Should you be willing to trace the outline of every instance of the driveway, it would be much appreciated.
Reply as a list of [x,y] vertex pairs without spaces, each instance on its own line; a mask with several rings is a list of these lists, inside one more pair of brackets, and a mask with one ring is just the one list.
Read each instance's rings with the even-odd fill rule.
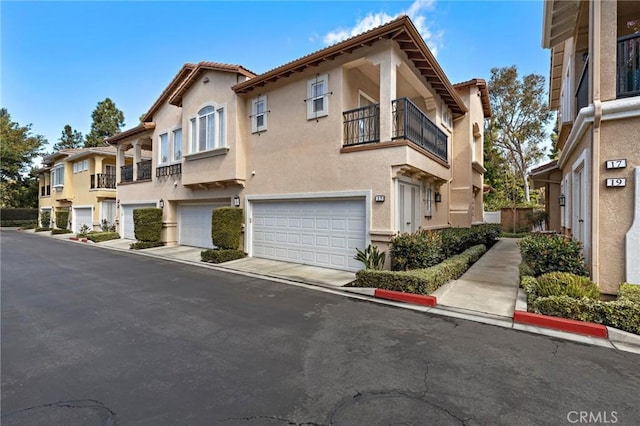
[[1,295],[2,378],[1,393],[2,425],[285,425],[289,424],[344,425],[432,424],[443,425],[513,425],[570,424],[579,411],[597,412],[620,425],[636,425],[640,416],[636,390],[640,389],[640,356],[477,323],[442,317],[352,299],[339,295],[260,279],[17,232],[2,232]]

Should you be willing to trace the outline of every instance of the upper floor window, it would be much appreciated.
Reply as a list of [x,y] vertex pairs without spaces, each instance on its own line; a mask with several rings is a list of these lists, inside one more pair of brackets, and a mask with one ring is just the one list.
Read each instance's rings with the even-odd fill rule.
[[216,127],[224,129],[224,109],[221,107],[217,109],[213,106],[206,106],[199,111],[197,117],[190,118],[190,152],[195,153],[225,146],[224,135],[220,130],[216,133]]
[[53,169],[53,176],[52,180],[53,182],[53,186],[63,186],[64,184],[64,165],[62,164],[57,166]]
[[441,112],[441,124],[451,131],[452,128],[452,116],[451,112],[444,102],[442,105]]
[[169,138],[169,133],[164,133],[159,136],[159,164],[166,164],[175,162],[179,162],[182,158],[182,129],[176,129],[171,132],[171,138]]
[[177,129],[172,132],[173,161],[177,162],[181,160],[182,156],[182,129]]
[[169,159],[169,148],[168,133],[164,133],[159,136],[159,162],[160,164],[164,164],[168,163]]
[[313,119],[328,115],[328,75],[324,74],[307,81],[307,119]]
[[252,100],[252,133],[261,132],[267,130],[267,96],[259,96]]

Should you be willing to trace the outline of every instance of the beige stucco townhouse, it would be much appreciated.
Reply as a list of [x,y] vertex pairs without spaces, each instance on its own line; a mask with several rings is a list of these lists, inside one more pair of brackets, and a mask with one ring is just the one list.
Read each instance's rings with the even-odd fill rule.
[[591,271],[592,279],[598,282],[604,293],[616,294],[620,282],[640,283],[640,2],[624,1],[551,1],[544,2],[543,47],[551,49],[550,104],[559,114],[558,160],[533,170],[532,174],[536,187],[547,187],[546,205],[549,212],[551,229],[567,233],[584,244],[584,254]]
[[[52,225],[55,223],[55,213],[59,211],[69,211],[70,230],[78,232],[84,224],[91,230],[100,230],[104,219],[108,225],[114,224],[116,213],[116,149],[112,147],[97,147],[91,148],[62,149],[47,156],[43,159],[43,166],[38,170],[39,182],[39,226],[42,212],[49,211]],[[126,163],[131,163],[133,158],[126,158]]]
[[[476,79],[452,85],[408,17],[404,17],[256,76],[241,66],[207,62],[184,65],[138,126],[107,140],[118,149],[118,195],[120,231],[124,238],[133,238],[132,209],[143,206],[163,207],[163,239],[168,243],[211,248],[211,210],[219,205],[244,207],[244,250],[252,256],[354,271],[362,266],[353,259],[357,249],[372,243],[386,249],[390,238],[397,233],[450,226],[467,226],[482,221],[482,131],[484,118],[490,114],[486,83]],[[142,148],[152,149],[152,176],[140,178],[135,169]],[[134,166],[123,166],[124,154],[133,151]]]

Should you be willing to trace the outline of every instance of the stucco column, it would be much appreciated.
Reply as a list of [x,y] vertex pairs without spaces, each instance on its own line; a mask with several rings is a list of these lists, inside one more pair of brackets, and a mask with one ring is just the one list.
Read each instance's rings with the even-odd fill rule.
[[138,164],[141,160],[142,154],[141,156],[141,152],[142,146],[141,141],[137,140],[133,142],[134,153],[133,166],[133,180],[136,181],[138,176],[137,170],[138,166]]
[[116,182],[122,182],[122,176],[121,167],[125,165],[125,150],[124,146],[120,145],[117,146],[116,165]]
[[599,33],[600,61],[599,65],[600,73],[600,101],[616,100],[616,96],[617,40],[617,2],[613,1],[600,1],[600,24]]
[[634,199],[633,220],[632,225],[626,235],[625,259],[626,265],[626,282],[636,284],[640,284],[640,167],[636,167],[634,171],[634,178],[631,184],[635,195]]
[[379,68],[380,70],[380,92],[379,96],[380,102],[380,142],[391,141],[393,129],[392,102],[397,96],[397,65],[398,61],[392,47],[380,58]]

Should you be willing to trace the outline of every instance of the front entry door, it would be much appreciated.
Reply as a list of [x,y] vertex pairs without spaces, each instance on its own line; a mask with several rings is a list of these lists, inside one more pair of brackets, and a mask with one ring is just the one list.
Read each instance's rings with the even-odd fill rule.
[[397,227],[400,232],[405,233],[413,233],[417,231],[420,226],[419,203],[420,188],[419,186],[403,182],[398,182],[398,220]]

